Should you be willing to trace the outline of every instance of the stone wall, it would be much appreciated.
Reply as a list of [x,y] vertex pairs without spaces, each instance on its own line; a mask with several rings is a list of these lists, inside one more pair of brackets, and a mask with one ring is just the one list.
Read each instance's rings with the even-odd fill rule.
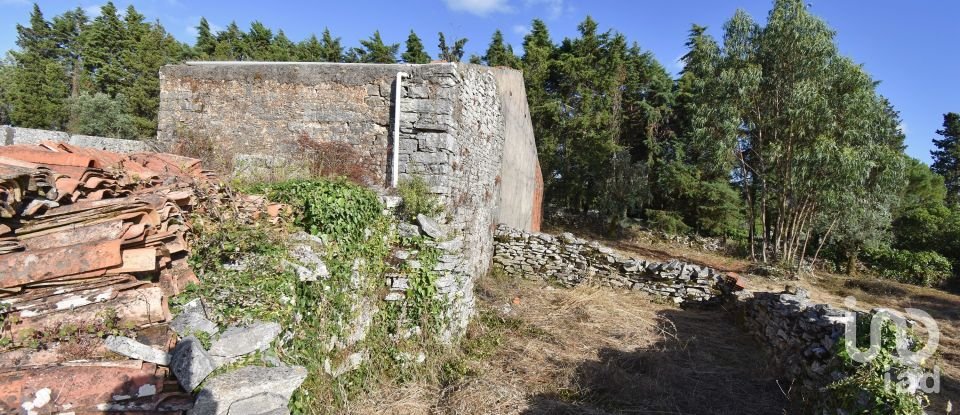
[[739,289],[737,276],[720,273],[714,269],[678,261],[658,262],[622,256],[610,248],[593,241],[584,240],[567,233],[557,236],[544,233],[532,233],[499,226],[496,235],[494,262],[503,268],[508,274],[530,277],[551,279],[568,286],[587,283],[640,291],[672,299],[675,303],[718,303],[729,293]]
[[43,141],[65,142],[73,145],[122,153],[129,153],[149,151],[154,151],[152,140],[134,140],[82,135],[72,135],[66,132],[6,126],[0,126],[0,145],[10,145],[21,144],[32,145],[39,144]]
[[797,288],[784,293],[758,292],[742,292],[733,297],[734,307],[742,317],[743,326],[770,352],[773,361],[785,376],[809,390],[816,390],[840,378],[842,374],[837,371],[838,365],[834,347],[843,340],[846,317],[845,311],[825,304],[815,304],[810,301],[806,290]]
[[[464,328],[473,310],[473,279],[487,272],[493,252],[493,235],[503,188],[515,189],[514,181],[536,181],[536,172],[527,166],[505,182],[501,176],[504,154],[517,151],[537,155],[532,137],[511,138],[512,148],[504,148],[517,118],[529,122],[525,101],[504,105],[503,97],[518,96],[522,91],[522,76],[518,71],[457,63],[418,65],[396,64],[274,63],[210,62],[162,67],[158,138],[168,146],[199,139],[216,142],[220,152],[236,160],[270,159],[257,169],[284,166],[283,160],[295,158],[301,150],[296,141],[306,139],[349,144],[380,187],[388,187],[392,172],[392,129],[395,121],[399,126],[399,163],[397,168],[401,181],[421,176],[447,208],[445,216],[437,218],[448,242],[457,248],[442,260],[447,273],[438,282],[438,292],[452,304],[449,317],[453,331]],[[406,72],[400,93],[399,120],[392,120],[397,72]],[[529,196],[527,215],[540,210]],[[524,114],[507,113],[522,109]]]

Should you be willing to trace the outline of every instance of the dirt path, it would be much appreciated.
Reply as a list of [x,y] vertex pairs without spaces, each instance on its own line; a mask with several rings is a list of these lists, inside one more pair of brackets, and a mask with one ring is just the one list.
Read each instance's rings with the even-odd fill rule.
[[763,365],[762,352],[756,343],[740,331],[722,310],[682,310],[671,305],[655,303],[641,294],[590,287],[563,289],[536,282],[496,281],[489,278],[481,283],[479,293],[486,312],[510,322],[501,344],[492,356],[471,363],[471,368],[478,376],[468,378],[450,387],[433,412],[454,414],[761,414],[782,413],[787,403],[776,381]]

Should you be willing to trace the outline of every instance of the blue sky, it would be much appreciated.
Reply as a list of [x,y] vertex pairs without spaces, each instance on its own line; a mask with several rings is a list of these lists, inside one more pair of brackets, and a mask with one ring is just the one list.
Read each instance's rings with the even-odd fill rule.
[[[295,42],[327,27],[347,45],[352,46],[378,28],[386,41],[402,42],[412,28],[423,38],[432,55],[436,56],[436,32],[443,31],[448,38],[468,37],[467,54],[483,52],[494,29],[500,28],[519,54],[522,37],[534,17],[545,19],[555,41],[575,34],[577,24],[587,15],[593,16],[604,29],[615,29],[654,54],[673,73],[680,69],[676,59],[684,53],[684,42],[691,23],[707,25],[713,35],[719,37],[722,24],[740,7],[759,21],[764,21],[773,0],[673,0],[669,1],[559,0],[409,0],[404,2],[363,0],[341,1],[252,1],[145,0],[133,2],[137,9],[151,19],[159,19],[166,29],[182,41],[193,42],[194,28],[202,15],[216,28],[222,28],[234,19],[243,29],[256,19],[275,30],[281,28]],[[901,113],[909,154],[927,162],[935,132],[941,125],[943,112],[960,112],[960,55],[956,48],[960,33],[960,2],[951,0],[907,1],[881,0],[861,1],[808,0],[813,12],[825,19],[838,32],[837,39],[841,52],[862,63],[880,84],[880,92],[889,98]],[[28,22],[31,2],[27,0],[0,0],[0,50],[15,48],[15,24]],[[79,6],[95,13],[104,0],[39,1],[47,18]],[[123,10],[131,1],[119,0],[114,3]]]

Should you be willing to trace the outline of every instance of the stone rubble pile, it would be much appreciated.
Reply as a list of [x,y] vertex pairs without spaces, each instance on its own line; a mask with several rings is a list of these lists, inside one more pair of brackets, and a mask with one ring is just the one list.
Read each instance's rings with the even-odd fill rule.
[[496,231],[494,263],[502,267],[508,274],[551,279],[568,286],[574,286],[585,282],[617,288],[630,289],[670,298],[677,303],[691,302],[696,303],[719,302],[725,294],[742,289],[736,274],[725,274],[710,268],[674,260],[667,262],[657,262],[623,256],[595,241],[588,241],[567,233],[557,236],[544,233],[532,233],[518,230],[502,225]]
[[[464,238],[460,234],[451,238],[450,224],[441,224],[435,219],[421,214],[416,217],[416,224],[406,223],[398,223],[398,235],[407,238],[421,236],[426,237],[426,245],[436,247],[441,254],[433,268],[437,275],[435,286],[439,299],[445,304],[442,320],[449,323],[442,330],[441,336],[444,341],[450,342],[456,334],[465,328],[471,315],[474,302],[472,285],[470,291],[462,288],[471,282],[468,262],[464,256]],[[384,296],[384,301],[403,301],[406,297],[406,292],[410,287],[410,276],[395,268],[393,272],[388,273],[386,283],[390,291]],[[398,263],[406,263],[407,267],[414,270],[423,266],[418,259],[419,251],[397,250],[392,257]]]

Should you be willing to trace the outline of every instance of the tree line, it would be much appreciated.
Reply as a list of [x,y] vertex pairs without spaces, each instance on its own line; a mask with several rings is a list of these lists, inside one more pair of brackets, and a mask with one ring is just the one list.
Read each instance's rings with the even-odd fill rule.
[[[523,69],[545,185],[547,209],[601,218],[611,230],[633,220],[672,233],[691,233],[724,237],[741,245],[745,254],[761,262],[777,262],[795,268],[827,258],[837,270],[855,273],[860,262],[902,279],[929,284],[945,279],[960,262],[960,115],[946,113],[931,168],[905,154],[899,115],[863,67],[838,51],[833,30],[800,0],[775,0],[763,26],[739,10],[723,25],[721,39],[710,36],[705,27],[693,25],[687,38],[682,70],[676,80],[650,53],[615,30],[602,31],[589,16],[579,25],[576,37],[553,40],[543,20],[534,20],[518,55],[497,30],[484,54],[467,57],[470,62]],[[201,18],[193,46],[176,41],[158,22],[149,22],[130,5],[122,15],[110,2],[91,20],[78,8],[47,20],[35,4],[29,25],[17,25],[17,48],[0,68],[0,123],[128,138],[154,136],[159,96],[158,70],[162,65],[190,59],[219,60],[415,63],[432,62],[422,39],[412,29],[404,43],[387,43],[377,31],[354,47],[347,47],[327,30],[298,42],[255,21],[245,32],[235,22],[216,32]],[[462,61],[467,39],[448,39],[438,32],[438,61]]]

